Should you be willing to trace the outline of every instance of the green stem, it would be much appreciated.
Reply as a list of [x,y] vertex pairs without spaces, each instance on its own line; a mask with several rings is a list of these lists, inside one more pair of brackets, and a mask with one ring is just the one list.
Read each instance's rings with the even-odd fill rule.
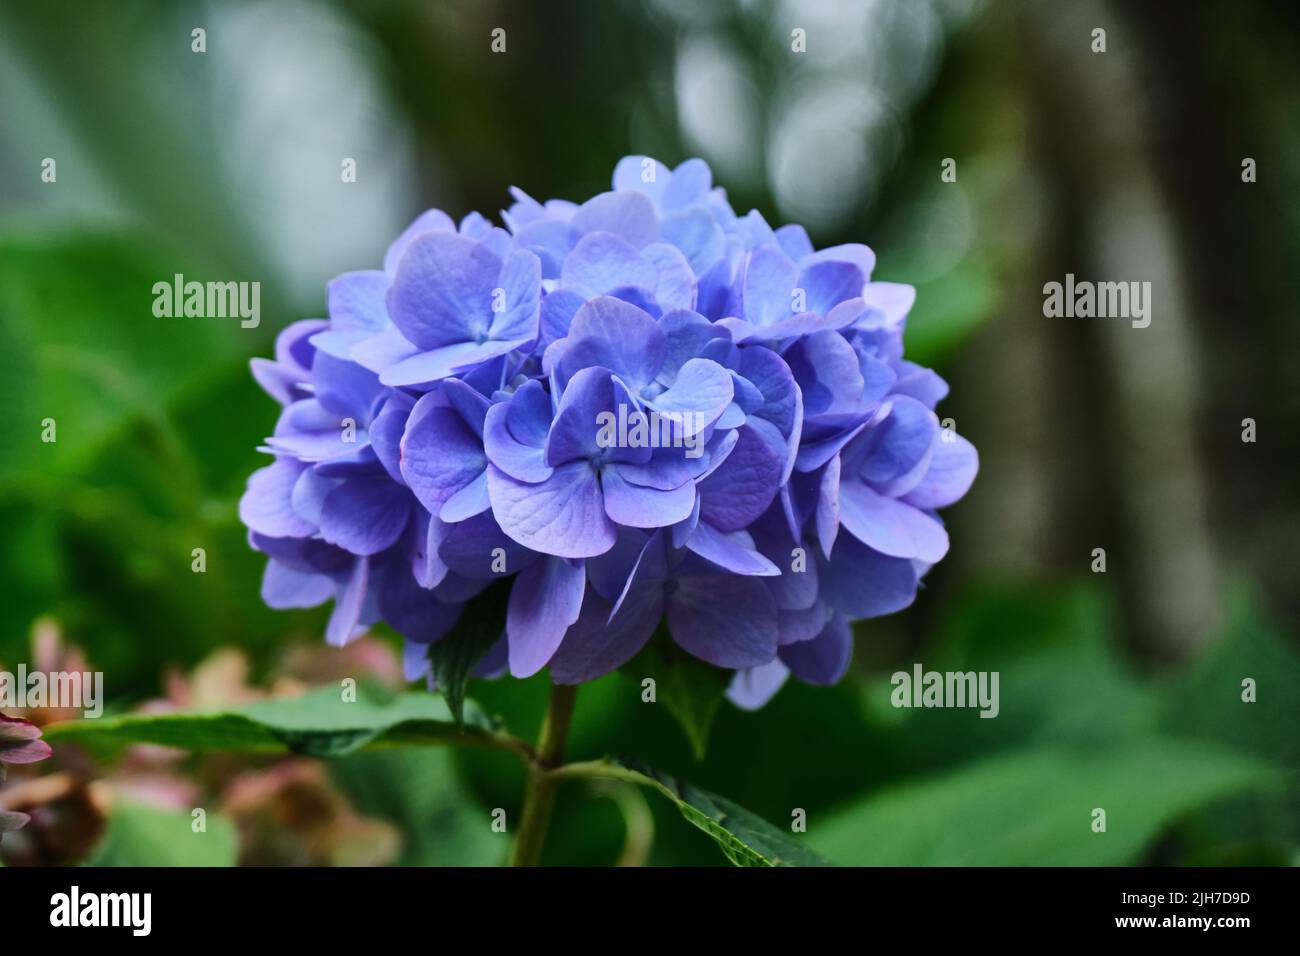
[[577,686],[553,685],[547,711],[539,736],[535,757],[528,762],[523,813],[513,859],[513,866],[539,866],[542,851],[555,797],[555,790],[558,780],[554,774],[562,761],[565,742],[572,716],[577,690]]

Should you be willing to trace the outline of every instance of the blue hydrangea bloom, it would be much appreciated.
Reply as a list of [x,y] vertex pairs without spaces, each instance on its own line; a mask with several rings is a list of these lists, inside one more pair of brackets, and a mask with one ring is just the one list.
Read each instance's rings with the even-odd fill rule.
[[253,376],[283,409],[263,449],[274,460],[251,476],[239,509],[253,547],[269,556],[262,594],[271,607],[308,607],[334,600],[326,638],[340,645],[382,620],[406,637],[408,677],[427,674],[429,644],[457,640],[456,623],[466,604],[503,577],[511,581],[504,631],[478,672],[527,677],[545,668],[559,684],[592,680],[628,662],[662,625],[686,653],[735,673],[729,696],[742,707],[760,706],[791,674],[814,685],[835,683],[849,666],[853,621],[894,613],[913,602],[922,576],[949,548],[939,510],[963,497],[978,470],[977,451],[934,413],[948,387],[938,375],[903,358],[903,327],[915,293],[910,286],[872,280],[874,253],[857,243],[818,250],[797,224],[773,230],[756,210],[738,217],[702,160],[689,160],[672,170],[646,157],[626,157],[616,166],[611,189],[583,203],[535,200],[516,188],[499,227],[475,213],[456,223],[440,210],[421,214],[389,248],[379,269],[346,273],[328,285],[328,319],[293,323],[277,339],[274,360],[254,359]]

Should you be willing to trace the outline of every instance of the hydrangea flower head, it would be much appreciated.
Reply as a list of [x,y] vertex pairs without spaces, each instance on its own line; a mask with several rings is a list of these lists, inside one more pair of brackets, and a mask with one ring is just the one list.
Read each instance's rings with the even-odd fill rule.
[[913,601],[922,575],[948,551],[948,536],[936,512],[964,496],[977,471],[977,453],[967,440],[940,425],[934,409],[948,390],[940,376],[903,358],[902,332],[915,293],[909,286],[872,280],[874,253],[856,243],[817,250],[799,225],[773,230],[756,210],[738,217],[702,160],[689,160],[672,170],[645,157],[627,157],[616,166],[611,189],[583,203],[535,200],[517,188],[499,227],[475,213],[457,223],[437,209],[419,216],[385,253],[382,269],[346,273],[329,284],[329,319],[293,323],[277,339],[274,360],[253,360],[254,376],[284,410],[263,449],[274,461],[253,475],[239,507],[253,546],[269,556],[262,595],[274,607],[307,607],[334,600],[326,637],[341,645],[381,619],[406,637],[409,677],[426,674],[431,643],[458,640],[456,624],[466,604],[504,577],[511,581],[503,634],[478,671],[527,677],[547,667],[557,684],[592,680],[628,662],[662,625],[688,654],[735,673],[729,694],[741,706],[760,706],[790,674],[815,685],[837,682],[852,655],[852,622],[901,610]]

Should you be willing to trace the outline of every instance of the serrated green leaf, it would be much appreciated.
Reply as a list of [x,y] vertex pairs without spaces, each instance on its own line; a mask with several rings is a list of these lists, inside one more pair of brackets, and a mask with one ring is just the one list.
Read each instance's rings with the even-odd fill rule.
[[506,578],[496,581],[467,604],[453,632],[430,646],[428,654],[436,687],[444,696],[453,718],[458,725],[462,722],[466,687],[475,669],[505,630],[510,584]]
[[614,778],[652,787],[673,801],[684,818],[711,837],[730,861],[738,866],[756,867],[773,866],[831,866],[830,862],[806,846],[791,833],[786,833],[755,814],[729,800],[652,768],[637,758],[617,757],[585,765],[570,765],[583,770],[582,775]]
[[268,700],[225,711],[155,715],[134,715],[59,723],[46,727],[45,736],[52,746],[73,742],[109,752],[131,743],[151,743],[193,751],[288,752],[320,757],[335,757],[365,748],[385,746],[416,746],[464,742],[467,737],[489,744],[493,738],[492,726],[476,705],[466,706],[464,728],[457,727],[444,700],[426,693],[406,693],[388,696],[360,687],[355,701],[345,701],[339,689],[324,687],[297,698]]
[[663,704],[685,731],[696,759],[703,759],[706,752],[710,728],[724,697],[731,673],[696,658],[677,647],[662,629],[636,657],[622,668],[622,672],[639,683],[647,678],[655,679],[655,701]]
[[194,832],[192,814],[158,808],[123,800],[112,808],[105,833],[85,865],[103,867],[149,866],[168,867],[224,867],[237,865],[238,843],[234,826],[227,818],[215,813],[207,813],[203,832]]

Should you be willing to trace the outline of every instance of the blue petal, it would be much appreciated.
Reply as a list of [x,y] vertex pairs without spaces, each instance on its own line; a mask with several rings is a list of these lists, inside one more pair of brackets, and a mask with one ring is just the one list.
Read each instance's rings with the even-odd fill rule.
[[686,548],[723,569],[740,575],[763,576],[781,576],[781,570],[755,548],[752,537],[743,529],[727,533],[719,531],[706,522],[700,522],[686,541]]
[[673,211],[664,216],[661,225],[663,238],[682,252],[695,274],[701,275],[725,253],[725,238],[722,229],[705,208],[697,205]]
[[380,375],[380,380],[385,386],[400,387],[427,384],[459,374],[480,364],[510,352],[526,344],[526,339],[500,341],[488,340],[481,343],[462,342],[413,355],[386,368]]
[[535,563],[518,574],[511,590],[507,613],[507,632],[509,644],[509,668],[513,677],[528,677],[540,670],[551,659],[568,629],[579,617],[585,589],[585,572],[583,563],[555,557]]
[[252,530],[272,538],[309,536],[316,531],[314,523],[299,515],[292,506],[292,491],[306,466],[291,459],[277,458],[272,464],[253,473],[249,478],[247,488],[239,502],[239,515],[242,522]]
[[961,436],[954,433],[943,433],[936,445],[928,470],[919,484],[905,495],[902,500],[917,508],[928,510],[945,507],[952,504],[964,496],[972,484],[978,470],[978,455],[973,445]]
[[388,296],[388,310],[395,324],[409,341],[426,351],[454,344],[473,341],[488,330],[492,319],[492,292],[502,268],[501,260],[484,245],[459,235],[431,232],[415,239],[400,260]]
[[643,310],[617,298],[603,296],[586,303],[573,318],[558,369],[563,379],[571,378],[584,368],[602,366],[615,373],[635,391],[639,392],[651,384],[659,373],[667,355],[667,340],[655,320]]
[[369,559],[363,556],[356,559],[342,586],[337,591],[334,608],[327,623],[326,641],[333,646],[343,646],[356,636],[368,585],[369,567]]
[[615,543],[616,527],[605,514],[599,483],[594,471],[584,460],[560,466],[547,481],[535,485],[519,482],[493,466],[489,466],[488,481],[493,514],[503,531],[520,544],[544,554],[574,558],[592,557],[608,551]]
[[776,694],[788,679],[789,671],[780,659],[774,658],[771,662],[755,667],[737,670],[726,692],[728,699],[740,709],[751,711],[760,709]]
[[795,286],[796,270],[794,262],[777,248],[763,247],[751,252],[745,265],[742,288],[743,319],[753,326],[760,328],[772,325],[792,314],[792,292]]
[[325,540],[358,555],[372,555],[384,550],[396,542],[405,528],[410,514],[409,494],[385,475],[381,477],[352,478],[344,480],[326,495],[320,514],[320,531]]
[[455,224],[449,215],[439,209],[430,209],[419,215],[388,248],[384,261],[384,270],[390,275],[395,273],[402,256],[417,237],[432,232],[455,233]]
[[276,609],[308,608],[318,606],[333,596],[335,589],[333,581],[326,575],[298,570],[272,559],[267,564],[263,577],[261,591],[262,600],[270,607]]
[[850,535],[840,535],[829,558],[819,566],[822,597],[831,607],[853,619],[871,618],[893,613],[910,605],[915,598],[919,579],[914,563],[910,560],[885,556],[862,544]]
[[492,313],[488,336],[497,341],[536,340],[538,333],[541,291],[541,268],[539,260],[532,252],[520,249],[510,254],[503,265],[493,291],[494,298],[499,295],[504,299],[504,311]]
[[689,517],[695,503],[695,489],[693,484],[685,484],[670,491],[640,486],[629,482],[619,474],[620,465],[609,465],[604,468],[601,475],[605,512],[617,524],[638,528],[661,528],[670,526]]
[[805,291],[805,308],[801,310],[825,314],[844,301],[861,296],[865,282],[862,272],[849,262],[814,262],[802,269],[797,280],[797,286]]
[[738,430],[739,440],[725,462],[698,485],[701,501],[701,518],[723,531],[744,529],[766,510],[776,495],[784,462],[752,428],[747,426]]
[[932,563],[941,559],[948,551],[948,535],[941,524],[920,510],[895,499],[882,496],[859,480],[842,480],[840,488],[840,518],[845,529],[865,545],[886,555],[902,558],[914,558]]
[[779,651],[780,658],[799,679],[811,684],[823,686],[833,685],[841,679],[846,671],[852,655],[852,632],[843,615],[837,613],[826,625],[822,632],[814,639],[785,645]]
[[654,206],[644,193],[634,190],[619,190],[600,194],[584,203],[574,215],[571,221],[574,227],[585,233],[601,232],[614,234],[636,248],[640,248],[659,239],[659,225]]
[[763,579],[728,574],[685,576],[678,580],[678,587],[668,598],[667,616],[673,640],[691,654],[707,662],[723,668],[746,668],[769,663],[776,654],[778,638],[775,606]]
[[672,386],[647,403],[651,408],[682,426],[684,435],[693,436],[701,433],[721,416],[733,400],[734,390],[731,376],[722,366],[708,359],[691,359],[681,367]]
[[487,462],[481,442],[471,429],[455,411],[437,403],[441,396],[431,393],[420,399],[410,416],[402,443],[401,471],[406,483],[424,507],[434,514],[438,513],[446,501],[484,472]]
[[622,287],[641,287],[653,289],[658,283],[658,271],[654,264],[639,254],[636,248],[617,236],[606,232],[594,232],[583,237],[565,259],[561,271],[561,287],[575,290],[589,296],[603,295]]

